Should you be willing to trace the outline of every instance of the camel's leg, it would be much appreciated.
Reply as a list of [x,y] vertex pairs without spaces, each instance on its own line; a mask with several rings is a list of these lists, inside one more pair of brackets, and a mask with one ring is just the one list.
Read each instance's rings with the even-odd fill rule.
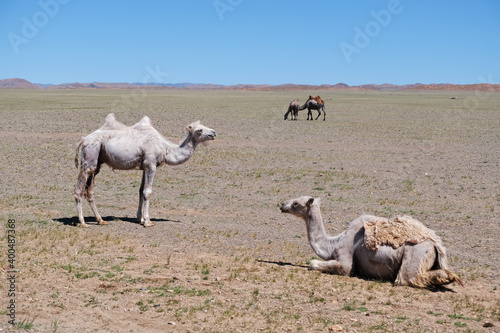
[[430,270],[436,260],[436,253],[432,242],[427,241],[416,245],[405,245],[402,261],[398,274],[394,283],[396,285],[409,286],[425,288],[426,286],[422,280],[422,275]]
[[[289,110],[285,113],[284,118],[284,120],[287,120],[288,116],[289,112],[290,113],[292,112]],[[291,116],[292,118],[293,121],[293,115]]]
[[98,223],[102,223],[102,219],[98,213],[93,198],[93,179],[99,171],[98,159],[100,152],[100,143],[98,142],[88,144],[84,144],[81,149],[81,157],[79,174],[76,186],[74,191],[74,195],[76,202],[80,227],[88,227],[84,220],[82,205],[82,197],[85,196],[92,208],[96,217]]
[[321,111],[319,107],[317,110],[318,112],[318,116],[314,119],[316,120],[320,117],[321,113]]
[[99,167],[97,167],[96,171],[90,174],[87,181],[86,190],[86,197],[89,204],[95,216],[96,220],[99,225],[106,225],[107,223],[108,222],[104,221],[98,212],[94,199],[94,195],[93,191],[94,185],[94,180],[99,171]]
[[76,202],[78,215],[80,226],[84,227],[88,227],[84,220],[83,214],[82,201],[82,197],[85,196],[90,205],[99,224],[107,224],[102,219],[97,210],[94,200],[93,192],[94,180],[95,175],[98,171],[94,173],[88,170],[81,169],[79,175],[78,179],[77,184],[74,191],[74,195]]
[[139,190],[139,204],[137,214],[137,219],[140,224],[144,224],[143,211],[144,198],[143,195],[145,179],[145,175],[146,171],[143,171],[140,189]]
[[155,171],[156,173],[156,165],[151,165],[149,166],[145,166],[142,179],[141,186],[139,205],[138,211],[137,215],[140,222],[145,227],[153,226],[155,223],[150,221],[149,212],[149,200],[151,196],[152,192],[152,187]]
[[311,260],[309,268],[311,270],[316,270],[327,273],[332,274],[346,276],[350,274],[352,268],[352,264],[343,264],[336,260],[320,261],[322,260]]
[[88,177],[87,171],[86,173],[81,167],[79,174],[76,186],[74,192],[74,197],[76,201],[77,210],[79,221],[79,226],[84,227],[88,227],[88,226],[85,222],[83,215],[82,200],[82,198],[86,190],[86,186]]
[[322,109],[324,117],[323,121],[327,120],[326,119],[326,113],[324,107],[322,107]]
[[313,120],[312,112],[309,108],[308,110],[308,115],[307,120]]
[[451,283],[455,281],[462,285],[462,282],[458,276],[450,271],[445,269],[441,269],[431,270],[435,263],[437,258],[437,254],[434,245],[430,240],[416,245],[405,245],[402,263],[394,284],[397,285],[404,285],[423,288],[435,286],[439,286]]

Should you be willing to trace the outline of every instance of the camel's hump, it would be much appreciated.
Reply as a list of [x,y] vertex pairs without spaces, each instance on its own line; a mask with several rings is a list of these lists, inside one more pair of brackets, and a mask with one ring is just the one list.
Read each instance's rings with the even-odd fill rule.
[[127,126],[124,125],[116,120],[114,113],[109,113],[111,114],[108,114],[105,120],[105,122],[101,129],[108,130],[112,130],[121,129]]
[[405,244],[405,243],[418,244],[426,240],[430,240],[436,243],[440,243],[440,239],[436,236],[434,232],[426,227],[420,221],[408,216],[397,216],[393,219],[377,218],[370,221],[364,221],[365,237],[365,247],[375,252],[381,245],[389,245],[396,249]]
[[140,120],[140,121],[133,126],[133,128],[137,130],[141,130],[149,128],[152,128],[151,121],[149,117],[145,116]]

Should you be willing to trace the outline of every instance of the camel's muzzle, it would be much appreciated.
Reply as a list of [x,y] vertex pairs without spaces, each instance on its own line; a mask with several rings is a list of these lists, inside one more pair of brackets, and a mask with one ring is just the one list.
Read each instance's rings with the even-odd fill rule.
[[214,140],[217,135],[215,131],[210,132],[212,133],[207,134],[208,139],[210,140]]

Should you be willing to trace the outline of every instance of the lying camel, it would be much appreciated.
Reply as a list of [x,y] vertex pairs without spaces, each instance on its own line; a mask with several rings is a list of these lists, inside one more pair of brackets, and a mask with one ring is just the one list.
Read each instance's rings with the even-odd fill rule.
[[396,286],[407,286],[424,288],[444,285],[454,282],[463,285],[461,279],[447,268],[446,251],[439,237],[432,231],[416,220],[406,216],[397,218],[392,221],[384,218],[367,215],[363,215],[351,222],[346,230],[336,236],[331,236],[326,233],[320,209],[320,199],[305,196],[283,202],[280,210],[284,213],[289,213],[304,219],[307,228],[309,243],[316,254],[325,261],[311,260],[310,269],[340,275],[352,275],[370,278],[392,280]]
[[82,213],[82,197],[85,196],[92,209],[98,224],[107,224],[98,213],[93,194],[94,180],[99,171],[102,164],[108,164],[112,169],[125,170],[138,169],[143,170],[142,180],[139,193],[139,205],[137,213],[138,221],[146,227],[154,225],[150,220],[149,211],[149,201],[152,191],[153,180],[157,167],[165,163],[171,165],[178,165],[184,163],[191,157],[199,143],[216,138],[216,131],[201,125],[199,121],[187,126],[185,138],[177,145],[167,140],[153,128],[148,117],[144,117],[136,124],[132,126],[127,126],[117,121],[115,117],[111,112],[106,118],[105,124],[99,129],[83,138],[78,144],[75,157],[75,164],[79,171],[78,179],[74,194],[76,202],[80,226],[87,227]]

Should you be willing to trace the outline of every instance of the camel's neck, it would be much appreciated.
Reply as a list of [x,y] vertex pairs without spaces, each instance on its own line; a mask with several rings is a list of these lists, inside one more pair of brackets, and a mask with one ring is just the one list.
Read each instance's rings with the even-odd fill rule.
[[309,242],[315,253],[322,259],[327,260],[332,259],[332,253],[334,253],[334,247],[338,241],[338,237],[333,237],[327,234],[325,229],[324,224],[319,205],[312,205],[309,210],[309,214],[306,222]]
[[168,148],[165,160],[166,163],[170,165],[176,165],[181,164],[187,161],[193,154],[196,148],[197,143],[189,132],[184,139],[178,146],[167,141]]

